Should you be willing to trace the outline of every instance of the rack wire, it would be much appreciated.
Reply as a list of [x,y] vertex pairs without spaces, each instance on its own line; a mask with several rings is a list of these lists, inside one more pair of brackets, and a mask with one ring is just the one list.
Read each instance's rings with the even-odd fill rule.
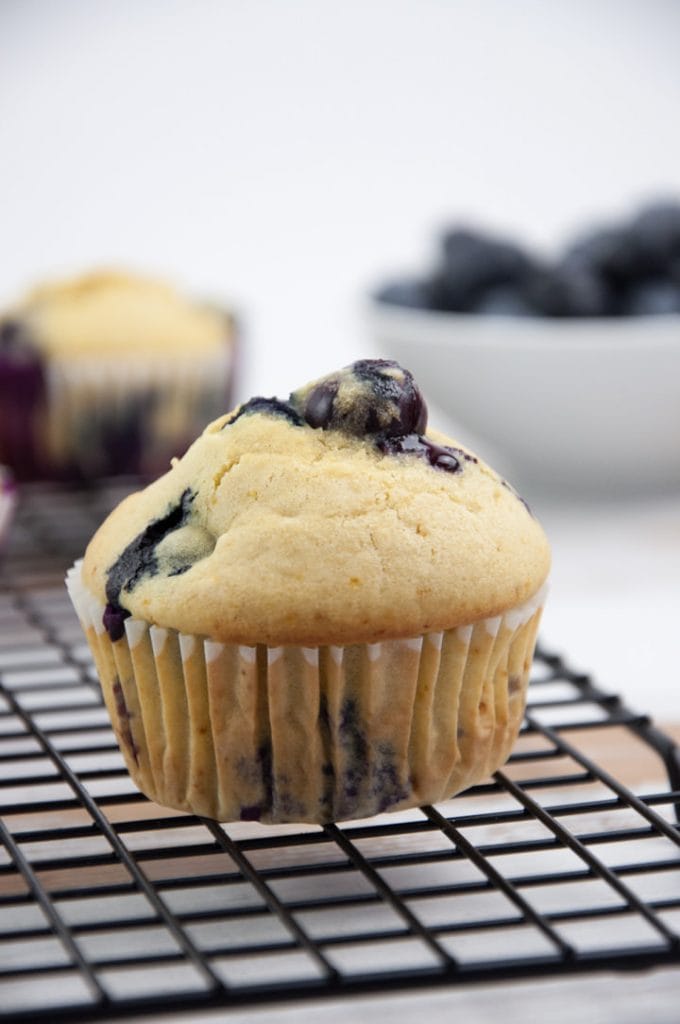
[[[680,757],[674,744],[649,721],[569,667],[561,657],[538,651],[525,724],[511,760],[491,780],[444,804],[356,822],[319,826],[224,825],[157,807],[140,795],[128,777],[102,704],[93,665],[63,586],[63,575],[101,519],[131,485],[120,480],[87,491],[38,484],[25,489],[0,579],[0,1020],[77,1021],[355,993],[598,970],[659,967],[680,962]],[[647,752],[658,780],[652,792],[634,793],[599,758],[606,737],[616,734]]]

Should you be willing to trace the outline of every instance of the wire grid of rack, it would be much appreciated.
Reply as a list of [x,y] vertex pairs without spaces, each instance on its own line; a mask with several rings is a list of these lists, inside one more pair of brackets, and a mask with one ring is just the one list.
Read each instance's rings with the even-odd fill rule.
[[[122,481],[87,491],[36,484],[24,491],[0,581],[0,1019],[47,1021],[109,1018],[151,1012],[233,1006],[279,1000],[594,970],[653,967],[680,962],[680,837],[676,822],[680,798],[680,759],[675,745],[649,722],[572,670],[558,657],[539,652],[534,669],[525,726],[510,763],[491,780],[442,805],[340,825],[267,827],[245,822],[225,826],[155,806],[137,793],[124,768],[101,699],[89,654],[63,586],[63,575],[101,519],[131,485]],[[583,749],[580,738],[616,730],[650,751],[663,779],[653,792],[637,796]]]

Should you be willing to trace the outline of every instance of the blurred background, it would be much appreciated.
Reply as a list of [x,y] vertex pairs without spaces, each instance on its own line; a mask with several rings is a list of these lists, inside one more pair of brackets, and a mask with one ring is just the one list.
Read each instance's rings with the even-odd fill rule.
[[0,207],[1,211],[0,300],[10,300],[33,280],[107,263],[166,275],[192,291],[232,302],[242,312],[246,333],[239,392],[281,393],[366,351],[361,300],[371,286],[391,273],[425,266],[442,225],[463,218],[549,249],[594,220],[619,216],[650,197],[678,190],[680,175],[680,61],[680,5],[670,0],[357,0],[97,0],[4,0],[0,7]]
[[[4,0],[0,7],[0,303],[10,303],[28,284],[104,264],[165,276],[192,294],[216,299],[236,309],[243,328],[236,396],[280,394],[358,357],[375,354],[365,316],[367,294],[381,280],[427,267],[440,229],[458,221],[473,223],[551,253],[584,226],[625,216],[648,200],[680,193],[680,60],[680,4],[672,0],[348,0],[340,4],[317,0]],[[674,496],[652,504],[638,497],[576,509],[564,498],[527,494],[548,527],[555,550],[553,592],[545,636],[608,685],[668,717],[675,709],[669,673],[679,657],[671,615],[680,605],[680,517]]]

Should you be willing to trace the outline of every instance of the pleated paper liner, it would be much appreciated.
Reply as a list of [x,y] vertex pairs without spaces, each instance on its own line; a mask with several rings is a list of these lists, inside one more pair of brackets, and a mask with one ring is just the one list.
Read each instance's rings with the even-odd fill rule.
[[67,587],[93,653],[108,711],[129,771],[140,790],[157,803],[223,821],[320,822],[354,819],[445,799],[488,776],[507,760],[522,723],[529,672],[545,594],[543,589],[529,601],[503,615],[442,632],[372,644],[308,647],[228,644],[163,628],[132,618],[125,619],[125,636],[113,643],[102,624],[104,606],[84,589],[78,562],[67,576]]

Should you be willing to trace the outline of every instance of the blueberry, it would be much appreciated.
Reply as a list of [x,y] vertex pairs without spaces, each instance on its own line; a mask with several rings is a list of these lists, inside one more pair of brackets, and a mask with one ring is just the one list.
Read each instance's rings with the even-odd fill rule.
[[524,295],[526,301],[538,314],[550,317],[595,317],[613,314],[616,309],[613,291],[602,278],[591,269],[585,266],[565,262],[556,267],[545,267],[537,271],[525,282]]
[[428,286],[430,305],[440,310],[465,312],[473,310],[486,291],[497,285],[516,284],[523,281],[532,268],[532,261],[522,249],[510,243],[463,229],[449,230],[443,237],[441,259],[430,280]]
[[130,616],[130,612],[114,603],[107,603],[102,618],[102,623],[112,642],[115,642],[122,638],[125,632],[124,623],[125,619]]
[[361,437],[376,435],[388,437],[425,432],[427,421],[427,410],[424,399],[411,374],[392,360],[359,360],[342,371],[324,378],[290,396],[290,406],[299,410],[307,423],[314,428],[340,430],[349,435]]
[[666,278],[660,277],[654,277],[638,282],[632,285],[627,295],[626,313],[633,316],[642,315],[659,315],[680,313],[680,285]]
[[629,225],[597,229],[580,238],[567,249],[561,265],[571,268],[578,268],[599,277],[609,286],[617,288],[647,272],[644,255],[635,233]]
[[366,422],[367,433],[380,433],[386,436],[401,436],[412,433],[423,434],[427,425],[427,408],[423,397],[411,373],[392,360],[362,360],[354,363],[350,368],[353,375],[365,389],[369,400],[372,404]]
[[631,227],[637,241],[646,272],[651,275],[666,273],[675,261],[680,260],[680,204],[671,202],[660,202],[643,209],[634,220]]
[[377,289],[374,296],[377,301],[388,304],[417,309],[427,309],[429,302],[428,288],[424,282],[413,280],[404,280],[389,283]]
[[325,428],[333,422],[333,409],[335,400],[339,387],[339,380],[330,380],[315,386],[308,396],[305,403],[304,416],[307,423],[314,428]]

